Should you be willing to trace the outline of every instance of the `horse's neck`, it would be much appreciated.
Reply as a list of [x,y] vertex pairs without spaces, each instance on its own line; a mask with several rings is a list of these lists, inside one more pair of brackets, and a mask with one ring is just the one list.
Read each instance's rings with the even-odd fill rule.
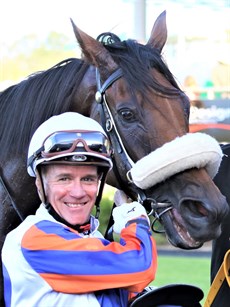
[[96,81],[96,76],[95,67],[91,66],[89,66],[78,88],[77,87],[73,96],[71,107],[71,111],[73,111],[94,119],[98,120],[99,118],[99,110],[98,105],[95,101],[95,95],[97,90]]

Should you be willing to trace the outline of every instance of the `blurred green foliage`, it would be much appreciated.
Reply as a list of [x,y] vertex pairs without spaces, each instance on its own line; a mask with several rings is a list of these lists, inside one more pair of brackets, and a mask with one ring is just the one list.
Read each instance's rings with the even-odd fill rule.
[[61,61],[71,57],[79,57],[77,46],[76,42],[75,44],[74,33],[72,42],[70,42],[69,38],[61,33],[52,32],[48,34],[46,39],[41,41],[35,34],[28,35],[23,37],[9,46],[2,46],[3,51],[1,55],[0,78],[0,82],[5,80],[18,81],[38,71],[45,70],[53,66]]

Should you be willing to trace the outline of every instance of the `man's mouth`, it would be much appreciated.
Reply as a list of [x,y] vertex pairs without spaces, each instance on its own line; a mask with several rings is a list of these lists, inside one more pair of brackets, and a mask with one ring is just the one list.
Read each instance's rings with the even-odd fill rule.
[[75,208],[80,207],[85,205],[85,203],[76,203],[78,204],[74,203],[65,203],[66,206],[70,208]]

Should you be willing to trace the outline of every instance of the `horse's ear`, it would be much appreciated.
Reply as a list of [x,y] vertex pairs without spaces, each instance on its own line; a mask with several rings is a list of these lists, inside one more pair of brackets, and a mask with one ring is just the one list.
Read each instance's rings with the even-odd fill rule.
[[167,40],[167,34],[166,15],[166,11],[163,11],[158,17],[156,20],[152,29],[150,37],[147,43],[147,45],[151,45],[152,47],[156,48],[161,52]]
[[86,60],[87,61],[91,64],[97,67],[102,75],[110,73],[119,67],[117,65],[114,61],[110,54],[102,44],[81,30],[75,25],[72,19],[71,20],[71,21],[76,38],[80,46]]

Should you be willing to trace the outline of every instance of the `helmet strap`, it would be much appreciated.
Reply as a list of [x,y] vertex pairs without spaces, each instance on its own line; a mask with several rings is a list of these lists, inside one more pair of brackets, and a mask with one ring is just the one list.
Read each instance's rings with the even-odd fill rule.
[[102,175],[99,189],[97,197],[95,202],[96,210],[95,218],[98,219],[100,214],[100,204],[102,197],[102,195],[106,179],[107,175],[107,172],[103,172]]
[[79,225],[80,224],[73,225],[69,223],[58,214],[54,209],[50,203],[47,203],[45,204],[46,208],[51,216],[57,221],[62,223],[71,228],[79,232],[80,233],[89,234],[90,232],[90,219],[84,223],[85,224]]

